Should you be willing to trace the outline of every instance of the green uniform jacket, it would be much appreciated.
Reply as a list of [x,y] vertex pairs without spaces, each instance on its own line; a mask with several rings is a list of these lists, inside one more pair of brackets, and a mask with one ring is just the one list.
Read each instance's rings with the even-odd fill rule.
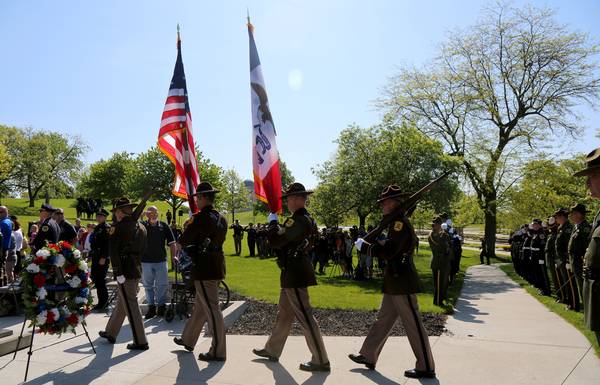
[[295,211],[291,217],[287,218],[282,227],[274,221],[269,225],[268,235],[267,235],[270,246],[275,249],[278,257],[278,264],[281,270],[280,279],[280,284],[282,288],[299,288],[317,285],[316,278],[312,264],[308,254],[312,246],[311,242],[313,233],[316,231],[316,225],[308,212],[304,207]]
[[444,231],[431,231],[428,240],[432,253],[431,266],[430,264],[431,269],[437,269],[445,271],[449,269],[450,265],[450,238],[448,234]]
[[554,270],[556,255],[556,247],[555,243],[557,236],[556,229],[550,229],[547,236],[545,247],[545,253],[546,265]]
[[196,247],[188,248],[193,265],[192,268],[192,279],[197,280],[221,280],[225,278],[226,269],[225,266],[225,260],[222,246],[225,240],[228,227],[226,218],[223,216],[211,206],[206,206],[197,213],[193,215],[192,220],[185,229],[181,235],[178,241],[183,247],[194,246]]
[[569,263],[569,259],[568,246],[572,231],[572,225],[570,222],[566,222],[558,227],[557,234],[555,242],[556,262],[557,266]]
[[119,222],[114,223],[109,230],[110,237],[109,248],[110,260],[113,267],[114,276],[124,275],[127,279],[141,279],[141,255],[145,246],[147,233],[144,225],[134,219],[130,216],[126,216]]
[[373,257],[382,258],[386,260],[382,292],[393,295],[418,293],[422,291],[422,286],[413,259],[414,250],[418,241],[412,225],[406,216],[396,218],[388,228],[386,238],[382,241],[383,245],[378,241],[368,245],[366,244],[362,246],[361,251]]
[[582,289],[583,296],[584,316],[587,327],[594,331],[600,332],[600,226],[594,230],[589,246],[586,251],[583,263],[584,276],[583,291]]
[[573,268],[573,270],[580,279],[581,277],[583,262],[583,258],[590,241],[591,226],[586,220],[577,225],[574,225],[568,247],[570,263]]

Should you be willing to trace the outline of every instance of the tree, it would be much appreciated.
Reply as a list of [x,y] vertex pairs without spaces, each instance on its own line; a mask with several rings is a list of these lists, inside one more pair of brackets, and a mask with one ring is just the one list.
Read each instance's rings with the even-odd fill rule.
[[519,184],[509,192],[511,205],[506,211],[506,215],[501,216],[505,225],[514,229],[524,223],[528,223],[534,218],[546,219],[556,210],[561,207],[568,208],[575,203],[584,203],[589,210],[597,209],[598,205],[587,193],[587,189],[583,178],[572,178],[573,173],[583,168],[584,156],[580,155],[575,158],[557,161],[548,157],[534,160],[526,164],[523,168],[523,178]]
[[47,202],[50,197],[50,191],[73,186],[69,178],[83,167],[82,157],[88,147],[78,136],[66,136],[55,132],[39,131],[28,128],[21,131],[20,140],[10,146],[14,163],[13,173],[14,187],[22,191],[26,191],[29,198],[29,207],[33,207],[35,200],[40,192],[45,192]]
[[[383,188],[390,184],[398,184],[405,191],[415,191],[446,170],[456,169],[456,161],[443,153],[443,147],[440,142],[429,138],[414,128],[404,125],[398,125],[386,119],[382,124],[365,129],[353,124],[341,132],[337,141],[338,147],[332,158],[313,170],[320,182],[312,199],[316,217],[328,225],[336,224],[345,217],[351,214],[358,215],[360,226],[364,226],[368,215],[378,207],[376,203]],[[447,210],[452,197],[457,189],[457,183],[450,178],[443,181],[439,187],[425,196],[422,205],[428,206],[433,210]],[[380,214],[376,211],[375,220]]]
[[83,175],[77,189],[79,194],[86,197],[111,201],[124,196],[131,196],[134,189],[135,167],[135,159],[127,152],[114,153],[114,154],[106,160],[102,159],[92,164],[87,173]]
[[480,20],[468,30],[450,33],[432,64],[418,68],[403,68],[390,81],[380,102],[380,107],[399,120],[413,122],[422,132],[441,139],[452,153],[460,157],[466,177],[475,191],[478,203],[485,214],[485,241],[488,249],[493,256],[497,221],[497,209],[506,192],[520,177],[513,173],[519,166],[513,162],[523,153],[524,148],[534,149],[546,138],[559,132],[574,134],[578,132],[575,105],[582,103],[595,104],[600,90],[600,79],[597,74],[598,64],[593,60],[598,51],[598,45],[591,42],[585,34],[571,31],[554,20],[554,12],[548,9],[529,6],[519,9],[499,3],[496,7],[486,10]]
[[231,220],[235,222],[235,212],[242,208],[246,208],[250,205],[250,200],[248,192],[243,181],[234,169],[231,169],[224,172],[223,179],[224,190],[221,194],[221,199],[223,207],[232,214]]

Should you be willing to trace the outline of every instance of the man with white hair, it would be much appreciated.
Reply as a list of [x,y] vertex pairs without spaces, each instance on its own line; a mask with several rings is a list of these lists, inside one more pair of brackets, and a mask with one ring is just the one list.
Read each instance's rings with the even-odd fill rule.
[[142,266],[142,280],[146,293],[146,297],[149,308],[144,319],[150,319],[156,316],[163,316],[166,309],[166,296],[168,285],[168,267],[165,246],[170,247],[171,258],[175,257],[177,249],[174,236],[168,224],[158,220],[159,213],[156,206],[149,206],[146,211],[147,221],[142,222],[147,230],[146,246],[141,258]]

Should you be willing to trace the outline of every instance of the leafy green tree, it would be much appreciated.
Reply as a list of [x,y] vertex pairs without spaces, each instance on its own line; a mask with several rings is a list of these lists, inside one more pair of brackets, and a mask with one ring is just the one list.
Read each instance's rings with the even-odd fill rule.
[[[457,168],[456,160],[444,154],[442,143],[428,137],[412,127],[394,124],[387,119],[382,124],[365,129],[352,125],[341,132],[337,141],[338,147],[332,158],[313,170],[320,181],[312,200],[317,218],[324,223],[334,223],[349,215],[358,215],[359,225],[364,226],[368,215],[374,212],[377,219],[379,210],[376,202],[383,188],[390,184],[397,184],[405,191],[415,191],[446,170]],[[439,187],[426,195],[420,205],[429,206],[433,211],[447,209],[454,194],[457,190],[457,183],[452,177],[443,181]]]
[[584,166],[584,156],[580,155],[573,159],[555,160],[547,157],[530,161],[523,168],[523,177],[519,184],[509,192],[510,204],[506,211],[506,215],[502,215],[504,225],[509,228],[515,228],[524,223],[529,223],[532,218],[546,219],[560,207],[568,208],[575,203],[584,203],[588,209],[594,211],[599,207],[598,203],[588,195],[584,178],[574,178],[572,174]]
[[224,191],[220,194],[222,205],[231,215],[232,223],[235,219],[235,212],[240,209],[247,208],[250,204],[250,197],[243,181],[234,169],[231,169],[224,172],[223,179]]
[[105,200],[112,201],[120,197],[125,196],[131,197],[134,190],[135,181],[135,160],[129,153],[125,152],[114,153],[114,154],[106,160],[102,159],[94,163],[89,167],[89,171],[83,175],[77,188],[78,194],[95,199],[99,198]]
[[580,103],[596,104],[600,91],[599,65],[595,58],[599,51],[599,46],[583,33],[571,30],[556,21],[552,10],[530,6],[515,8],[499,2],[495,7],[486,10],[476,24],[467,29],[452,32],[442,44],[436,58],[428,65],[404,68],[389,82],[379,106],[401,121],[412,121],[422,132],[442,140],[450,152],[460,157],[465,174],[476,194],[478,203],[485,215],[485,241],[488,249],[493,255],[497,222],[497,212],[503,196],[518,178],[518,164],[514,163],[525,151],[529,152],[547,138],[559,133],[578,134],[576,105]]
[[15,189],[26,192],[29,199],[29,207],[33,207],[35,200],[41,192],[45,192],[47,202],[50,197],[50,192],[73,187],[71,177],[81,170],[83,166],[82,157],[88,147],[78,136],[67,136],[59,133],[37,130],[27,128],[18,130],[22,132],[16,135],[21,139],[10,145],[14,165],[13,170],[13,181]]

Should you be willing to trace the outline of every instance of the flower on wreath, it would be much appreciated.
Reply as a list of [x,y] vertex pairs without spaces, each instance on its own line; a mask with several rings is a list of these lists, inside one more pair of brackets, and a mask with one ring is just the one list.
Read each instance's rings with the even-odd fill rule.
[[41,257],[45,259],[47,259],[51,254],[51,252],[49,250],[45,249],[41,249],[37,251],[35,255],[37,256],[35,257]]
[[48,311],[47,312],[46,319],[46,323],[50,324],[55,322],[59,319],[60,315],[60,314],[57,308],[53,308]]
[[81,256],[81,252],[77,249],[76,248],[73,252],[74,257],[77,259],[79,259]]
[[50,244],[49,243],[48,248],[54,250],[56,252],[60,252],[60,247],[56,244]]
[[43,287],[42,287],[37,290],[36,295],[39,301],[40,300],[44,300],[46,297],[47,296],[47,292],[45,288]]
[[72,249],[73,245],[70,243],[66,241],[63,241],[59,242],[60,247],[67,249]]
[[41,288],[43,287],[46,281],[46,277],[42,273],[38,273],[34,276],[33,280],[36,287]]
[[79,287],[81,283],[81,279],[79,277],[75,276],[69,280],[65,281],[73,288],[77,288]]
[[31,273],[35,274],[40,272],[40,269],[38,265],[34,263],[30,263],[26,268],[25,270],[30,273]]
[[80,321],[78,314],[74,313],[71,313],[70,315],[66,317],[67,322],[71,325],[77,325]]
[[87,262],[81,259],[82,260],[79,260],[79,265],[78,263],[79,270],[81,270],[85,272],[87,272],[88,268]]
[[66,261],[65,257],[62,254],[58,254],[55,258],[52,264],[58,267],[63,267]]
[[36,323],[39,325],[44,325],[46,322],[47,316],[47,312],[48,311],[44,310],[37,315],[36,319]]

